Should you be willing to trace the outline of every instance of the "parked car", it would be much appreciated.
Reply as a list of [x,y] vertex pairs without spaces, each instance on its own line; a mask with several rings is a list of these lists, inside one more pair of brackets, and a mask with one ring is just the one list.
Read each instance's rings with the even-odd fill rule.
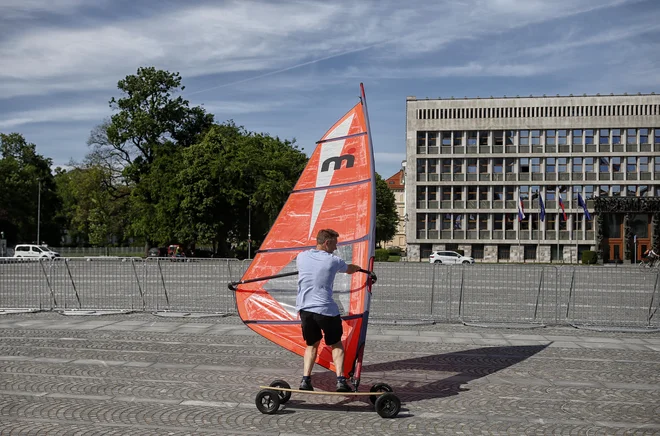
[[148,253],[148,257],[155,258],[163,257],[167,257],[167,247],[154,247],[150,249]]
[[456,252],[452,251],[434,251],[431,255],[429,259],[430,263],[445,264],[474,264],[474,258],[462,255]]
[[59,253],[52,250],[44,245],[20,244],[15,246],[13,258],[21,258],[44,259],[52,259],[60,257]]

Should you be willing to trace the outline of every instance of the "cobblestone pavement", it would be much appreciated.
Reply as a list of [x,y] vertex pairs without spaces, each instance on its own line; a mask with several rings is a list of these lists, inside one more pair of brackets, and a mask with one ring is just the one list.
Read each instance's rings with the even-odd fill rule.
[[[660,333],[609,333],[560,327],[532,329],[481,328],[452,324],[418,326],[370,325],[361,387],[380,382],[391,384],[404,403],[397,419],[380,419],[367,399],[296,394],[276,415],[262,415],[253,403],[259,386],[281,377],[295,385],[300,379],[302,359],[254,334],[235,317],[188,318],[158,317],[148,314],[83,317],[47,313],[3,315],[0,320],[0,435],[166,435],[271,434],[277,435],[500,434],[603,434],[660,434]],[[331,389],[334,376],[318,367],[312,379],[318,388]]]

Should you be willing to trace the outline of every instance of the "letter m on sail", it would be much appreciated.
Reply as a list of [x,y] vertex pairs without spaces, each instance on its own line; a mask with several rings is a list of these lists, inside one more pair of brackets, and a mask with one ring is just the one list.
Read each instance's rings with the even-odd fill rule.
[[347,154],[349,155],[345,155],[329,158],[324,161],[321,168],[321,172],[329,171],[330,165],[332,162],[334,165],[333,170],[337,170],[341,168],[343,162],[346,161],[346,168],[350,168],[353,167],[355,159],[353,155]]

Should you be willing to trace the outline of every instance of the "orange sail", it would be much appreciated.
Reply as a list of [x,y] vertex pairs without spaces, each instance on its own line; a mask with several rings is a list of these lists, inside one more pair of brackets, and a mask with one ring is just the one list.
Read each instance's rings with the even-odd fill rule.
[[[339,233],[339,245],[336,254],[347,262],[358,265],[365,270],[372,271],[375,239],[375,168],[364,91],[361,83],[361,100],[331,127],[319,141],[294,189],[242,279],[235,288],[238,313],[245,324],[260,335],[293,352],[302,356],[306,346],[301,333],[300,322],[295,306],[297,292],[296,257],[299,252],[316,247],[316,235],[320,229],[331,228]],[[344,333],[342,339],[345,350],[345,375],[359,381],[363,349],[365,341],[371,294],[371,282],[366,274],[359,273],[351,275],[339,273],[335,279],[333,295],[341,310]],[[330,348],[322,340],[316,362],[323,367],[334,370]]]

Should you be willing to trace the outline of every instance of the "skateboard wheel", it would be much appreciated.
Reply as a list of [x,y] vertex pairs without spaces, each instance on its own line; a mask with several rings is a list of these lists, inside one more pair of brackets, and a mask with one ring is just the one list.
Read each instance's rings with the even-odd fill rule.
[[[370,392],[393,392],[393,390],[391,386],[385,383],[377,383],[370,388]],[[376,401],[379,396],[377,395],[373,395],[369,397],[372,404],[375,404]]]
[[279,408],[280,404],[280,400],[279,396],[277,392],[270,390],[264,389],[259,391],[256,397],[255,402],[258,409],[261,413],[266,414],[272,414],[276,413]]
[[[291,387],[286,381],[277,379],[279,380],[272,381],[269,386],[272,387],[291,389]],[[281,391],[277,391],[280,400],[280,404],[284,404],[290,400],[291,396],[291,392]]]
[[383,394],[376,399],[375,405],[375,409],[378,414],[383,418],[393,418],[397,416],[400,410],[400,400],[394,393],[389,392]]

